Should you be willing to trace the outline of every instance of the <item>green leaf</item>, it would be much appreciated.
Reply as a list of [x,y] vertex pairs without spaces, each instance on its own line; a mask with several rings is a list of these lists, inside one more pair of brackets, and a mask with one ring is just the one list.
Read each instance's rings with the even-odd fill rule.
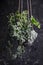
[[40,29],[40,23],[32,16],[31,15],[31,20],[32,24],[36,26]]

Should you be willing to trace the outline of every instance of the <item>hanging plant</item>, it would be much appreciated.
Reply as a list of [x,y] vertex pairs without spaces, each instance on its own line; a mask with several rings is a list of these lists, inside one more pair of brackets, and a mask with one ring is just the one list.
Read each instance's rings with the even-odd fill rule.
[[11,13],[9,16],[9,22],[8,20],[9,24],[9,26],[8,24],[9,34],[11,38],[17,37],[16,38],[18,41],[19,39],[19,46],[18,44],[17,50],[13,56],[14,56],[15,59],[17,56],[20,56],[25,52],[25,48],[23,44],[25,44],[25,42],[29,42],[26,44],[31,45],[32,45],[32,44],[37,37],[38,33],[36,32],[35,31],[33,27],[33,25],[38,26],[36,27],[40,29],[40,23],[38,22],[37,21],[32,15],[31,18],[28,18],[27,14],[28,16],[28,11],[26,10],[21,13],[18,11],[14,14],[15,13]]

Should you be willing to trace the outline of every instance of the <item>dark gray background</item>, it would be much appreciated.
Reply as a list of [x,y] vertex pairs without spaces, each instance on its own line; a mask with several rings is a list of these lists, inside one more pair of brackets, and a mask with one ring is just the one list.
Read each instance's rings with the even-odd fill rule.
[[[18,1],[20,0],[0,0],[0,65],[4,65],[4,61],[9,64],[6,65],[25,65],[25,63],[24,59],[23,61],[18,60],[20,61],[16,60],[17,61],[12,60],[14,61],[9,60],[9,62],[6,58],[8,57],[6,57],[7,55],[7,51],[5,47],[7,43],[8,35],[8,20],[6,16],[11,12],[15,12],[18,8]],[[31,61],[30,64],[28,63],[28,61],[26,65],[39,65],[43,65],[43,0],[32,0],[32,8],[33,16],[37,18],[35,19],[38,19],[41,24],[41,29],[40,30],[36,28],[35,29],[39,34],[37,40],[35,41],[33,46],[32,47],[33,51],[32,49],[31,57],[32,55],[32,60],[36,59],[37,59],[39,60],[35,62],[35,60],[33,63],[33,60],[31,64]],[[24,9],[26,9],[26,0],[24,0]],[[1,59],[5,59],[3,60],[1,62]],[[33,48],[34,48],[35,49],[33,49]],[[27,56],[28,56],[28,55],[27,54]]]

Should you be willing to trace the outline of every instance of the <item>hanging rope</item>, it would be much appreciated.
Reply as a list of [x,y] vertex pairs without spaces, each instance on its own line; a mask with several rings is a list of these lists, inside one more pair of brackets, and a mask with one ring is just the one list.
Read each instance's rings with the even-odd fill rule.
[[19,1],[19,5],[18,10],[20,13],[20,0]]
[[[28,15],[28,19],[30,15],[31,18],[32,14],[32,7],[31,0],[30,1],[29,3],[28,0],[27,1],[27,5]],[[21,12],[23,11],[23,0],[19,0],[19,4],[18,11]],[[29,8],[30,9],[30,13],[29,10]],[[29,7],[30,4],[30,8]]]
[[23,10],[23,0],[21,0],[21,13]]
[[[32,5],[31,2],[32,4],[31,0],[30,1],[30,19],[32,15]],[[32,30],[33,28],[33,23],[32,25]]]
[[32,7],[31,0],[30,1],[30,18],[32,15]]
[[19,0],[19,4],[18,11],[21,12],[23,11],[23,0]]
[[28,19],[29,17],[29,4],[28,0],[27,1],[27,5],[28,15]]

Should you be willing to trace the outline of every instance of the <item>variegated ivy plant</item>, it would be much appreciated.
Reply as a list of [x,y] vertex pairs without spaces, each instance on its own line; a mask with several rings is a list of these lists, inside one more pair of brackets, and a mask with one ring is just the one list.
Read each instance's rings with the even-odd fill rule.
[[14,57],[17,57],[18,54],[20,56],[23,52],[24,54],[25,48],[23,45],[24,42],[24,45],[27,40],[29,46],[29,43],[31,45],[33,43],[37,36],[37,31],[36,33],[33,27],[33,25],[37,26],[40,30],[40,23],[38,22],[37,21],[32,15],[31,18],[28,18],[28,14],[27,11],[23,11],[21,14],[18,10],[15,14],[13,13],[12,12],[9,16],[9,22],[8,20],[9,24],[8,26],[9,30],[9,35],[13,38],[14,37],[18,38],[16,39],[19,40],[19,45],[16,52],[15,51]]

